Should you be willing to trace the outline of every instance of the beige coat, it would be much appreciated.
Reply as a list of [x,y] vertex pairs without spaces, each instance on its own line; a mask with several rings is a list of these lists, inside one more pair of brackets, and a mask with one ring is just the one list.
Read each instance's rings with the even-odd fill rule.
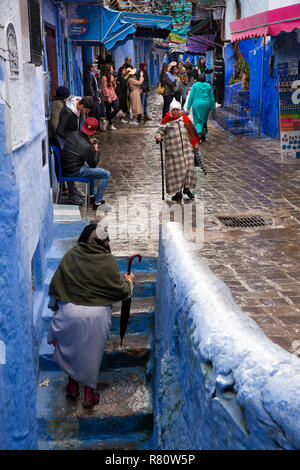
[[141,95],[142,90],[140,86],[143,82],[145,77],[141,76],[142,77],[138,80],[137,80],[133,78],[129,78],[128,81],[130,88],[131,92],[130,93],[130,102],[133,116],[137,115],[142,114]]

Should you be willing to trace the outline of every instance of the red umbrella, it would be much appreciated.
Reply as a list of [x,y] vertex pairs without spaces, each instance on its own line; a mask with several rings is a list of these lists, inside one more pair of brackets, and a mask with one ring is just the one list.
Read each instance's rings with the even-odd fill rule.
[[[122,301],[121,311],[120,326],[120,331],[121,347],[122,345],[123,339],[125,335],[129,318],[130,314],[131,301],[131,297],[127,299]],[[128,265],[127,274],[131,274],[131,265],[134,258],[137,257],[139,258],[139,262],[141,262],[142,258],[143,257],[139,254],[135,254],[130,257]]]

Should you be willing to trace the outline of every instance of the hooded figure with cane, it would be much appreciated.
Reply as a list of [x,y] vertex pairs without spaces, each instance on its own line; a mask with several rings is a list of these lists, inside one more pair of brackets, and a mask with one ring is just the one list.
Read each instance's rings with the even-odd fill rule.
[[189,189],[196,187],[197,178],[194,167],[194,151],[199,149],[199,136],[193,124],[188,117],[182,112],[180,103],[175,100],[173,100],[170,106],[170,110],[162,120],[160,125],[155,135],[156,142],[160,142],[164,139],[165,153],[166,177],[166,190],[168,194],[173,194],[172,201],[181,201],[184,193],[191,199],[195,197]]
[[135,278],[133,274],[129,273],[122,277],[119,271],[117,262],[110,250],[108,232],[95,224],[90,224],[83,230],[76,245],[67,252],[62,259],[51,281],[49,289],[50,301],[48,306],[54,313],[48,335],[47,341],[55,347],[54,358],[59,365],[69,376],[67,395],[75,400],[79,398],[79,383],[84,386],[83,408],[89,408],[99,403],[99,394],[95,391],[106,342],[108,338],[111,324],[112,304],[131,297]]

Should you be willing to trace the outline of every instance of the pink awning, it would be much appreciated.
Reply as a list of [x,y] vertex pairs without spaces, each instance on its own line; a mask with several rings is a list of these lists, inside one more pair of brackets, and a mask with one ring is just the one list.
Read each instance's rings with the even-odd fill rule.
[[247,39],[251,37],[259,37],[265,35],[277,36],[281,31],[290,32],[296,28],[300,28],[300,3],[297,4],[264,12],[231,22],[230,24],[231,36],[231,42],[244,39]]

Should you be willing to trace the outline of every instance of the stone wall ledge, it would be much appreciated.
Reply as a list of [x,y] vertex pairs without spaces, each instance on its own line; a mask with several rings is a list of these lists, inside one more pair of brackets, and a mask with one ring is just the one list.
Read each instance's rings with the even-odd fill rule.
[[157,281],[156,316],[156,348],[155,423],[154,436],[157,449],[300,449],[300,361],[298,357],[284,350],[269,339],[254,321],[237,306],[228,287],[214,275],[201,257],[196,255],[194,244],[185,239],[181,227],[175,223],[169,223],[165,227],[161,238]]

